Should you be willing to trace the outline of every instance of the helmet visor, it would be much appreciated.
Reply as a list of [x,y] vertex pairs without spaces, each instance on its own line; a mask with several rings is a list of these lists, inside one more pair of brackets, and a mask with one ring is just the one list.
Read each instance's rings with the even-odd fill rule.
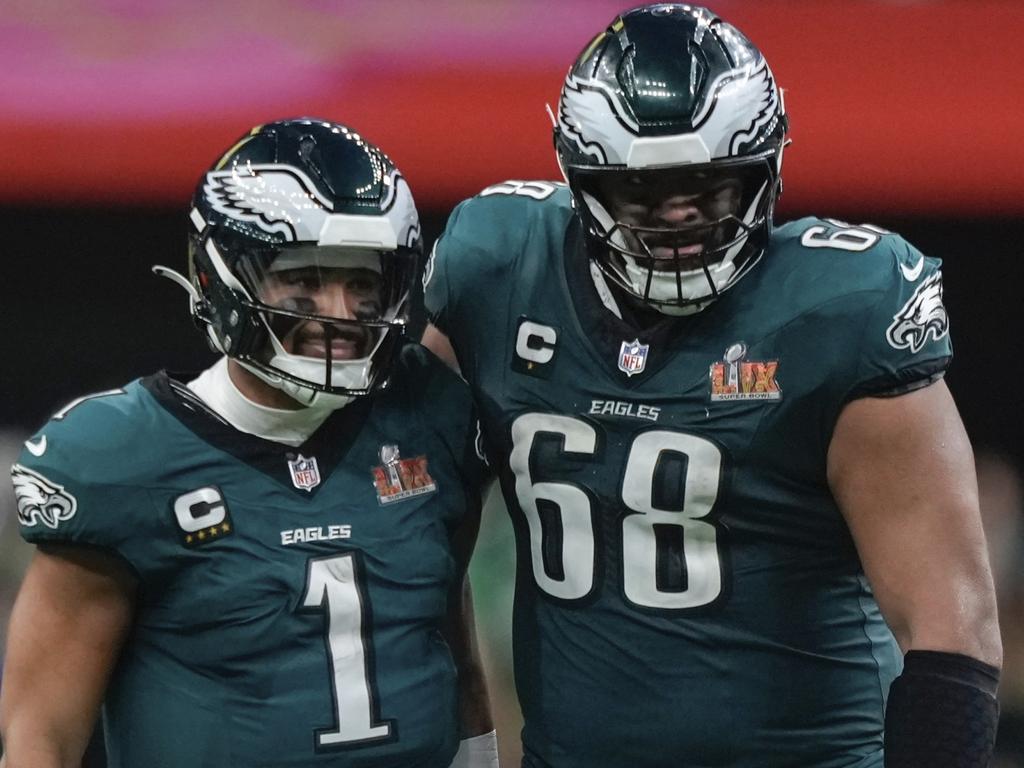
[[645,170],[615,169],[579,171],[577,176],[581,190],[588,199],[589,207],[616,249],[646,263],[653,269],[695,270],[720,260],[728,245],[744,232],[743,212],[751,194],[766,183],[766,167],[760,163],[753,165],[717,163],[713,165],[685,166]]
[[406,322],[409,292],[415,278],[415,255],[410,248],[387,253],[371,249],[305,244],[246,254],[236,264],[236,274],[250,295],[267,332],[265,342],[249,352],[254,361],[325,391],[362,391],[372,388],[376,358],[388,356]]

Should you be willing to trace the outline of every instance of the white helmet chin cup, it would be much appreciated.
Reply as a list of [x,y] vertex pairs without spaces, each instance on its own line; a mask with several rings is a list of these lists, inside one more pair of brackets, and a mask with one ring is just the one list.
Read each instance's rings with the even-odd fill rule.
[[[326,393],[284,378],[267,376],[263,379],[287,394],[305,407],[323,406],[332,410],[343,406],[352,401],[353,396]],[[298,379],[311,380],[323,375],[324,362],[320,360],[283,353],[273,355],[269,362],[270,366],[290,374]],[[339,384],[348,388],[361,388],[365,386],[368,379],[369,359],[354,361],[338,361],[331,364],[331,384]]]
[[[687,301],[699,300],[708,296],[709,286],[708,278],[703,269],[686,270],[679,273],[679,283],[675,271],[650,270],[640,265],[630,256],[622,256],[628,283],[639,298],[644,296],[647,286],[648,274],[651,274],[650,289],[646,296],[656,309],[663,309],[663,302],[672,302],[681,298]],[[730,260],[709,265],[708,270],[716,290],[720,290],[727,285],[736,268]]]
[[[305,408],[320,409],[327,411],[332,411],[343,407],[354,400],[355,396],[323,392],[274,375],[243,360],[235,360],[242,366],[269,385],[283,392]],[[274,357],[271,364],[284,370],[288,362]],[[320,369],[324,368],[321,361]]]
[[[365,390],[370,387],[373,357],[384,341],[390,330],[381,332],[377,341],[364,357],[351,360],[333,360],[330,365],[330,381],[324,381],[326,364],[323,359],[292,354],[286,351],[268,325],[268,334],[274,353],[267,362],[268,367],[281,371],[297,379],[310,382],[322,381],[324,386],[354,390]],[[353,400],[353,396],[325,392],[267,372],[254,370],[264,381],[287,394],[298,402],[307,407],[323,406],[332,409],[340,408]]]

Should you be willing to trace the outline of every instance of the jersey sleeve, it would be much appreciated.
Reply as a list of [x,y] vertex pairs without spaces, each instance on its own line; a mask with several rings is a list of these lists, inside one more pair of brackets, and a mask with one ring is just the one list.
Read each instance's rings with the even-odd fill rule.
[[80,545],[102,549],[118,556],[138,572],[140,564],[130,537],[138,534],[124,510],[149,507],[148,497],[142,489],[95,482],[76,470],[73,458],[56,456],[44,462],[25,451],[12,467],[11,475],[17,502],[17,512],[21,535],[27,541],[34,544],[57,543]]
[[159,524],[147,487],[131,481],[133,460],[140,448],[128,424],[122,423],[114,409],[86,402],[64,418],[51,420],[34,436],[28,440],[11,472],[17,507],[17,517],[22,538],[33,544],[60,543],[98,548],[119,557],[141,576],[153,559],[146,549],[154,531],[146,529]]
[[466,271],[472,262],[474,245],[462,234],[465,224],[463,220],[466,208],[473,200],[465,200],[457,206],[450,217],[444,232],[434,245],[424,271],[424,302],[428,320],[450,338],[457,327],[460,297],[463,293],[463,283]]
[[489,187],[458,205],[450,217],[444,232],[435,245],[424,272],[424,301],[427,317],[451,342],[463,372],[472,369],[479,353],[479,345],[489,339],[492,330],[506,323],[505,310],[515,289],[517,270],[522,269],[522,260],[547,252],[549,239],[554,238],[561,246],[566,218],[571,210],[567,191],[561,184],[539,181],[508,181]]
[[442,404],[441,410],[446,428],[444,432],[448,447],[457,465],[469,508],[479,506],[483,486],[488,474],[488,467],[478,414],[468,384],[437,359],[431,361],[433,370],[426,394],[430,402]]
[[867,396],[895,395],[927,385],[941,377],[951,362],[952,356],[948,314],[943,302],[941,260],[927,257],[901,238],[889,235],[892,262],[875,301],[866,314],[857,365],[846,400]]
[[463,454],[464,484],[470,497],[478,500],[482,499],[483,488],[491,473],[491,467],[484,442],[481,423],[477,412],[473,409],[467,431]]
[[424,428],[436,434],[443,442],[452,465],[457,471],[460,483],[465,490],[467,503],[471,507],[478,502],[487,473],[487,465],[475,406],[468,384],[427,349],[417,344],[408,344],[402,351],[403,376],[413,408],[422,416]]

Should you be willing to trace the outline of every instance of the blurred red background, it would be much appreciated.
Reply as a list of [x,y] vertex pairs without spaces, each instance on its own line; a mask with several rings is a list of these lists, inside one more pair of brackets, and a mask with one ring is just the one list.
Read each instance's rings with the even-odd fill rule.
[[[314,115],[346,122],[386,149],[408,176],[422,207],[445,207],[502,178],[556,178],[546,103],[554,103],[570,60],[625,4],[605,0],[400,2],[226,2],[96,0],[78,3],[13,0],[0,27],[0,161],[5,173],[0,203],[181,204],[204,168],[247,126],[283,116]],[[834,210],[999,216],[1024,213],[1024,143],[1017,136],[1024,119],[1024,16],[1019,2],[850,0],[732,2],[714,3],[714,9],[743,29],[765,52],[786,95],[794,144],[787,156],[785,208],[802,210],[823,205]]]

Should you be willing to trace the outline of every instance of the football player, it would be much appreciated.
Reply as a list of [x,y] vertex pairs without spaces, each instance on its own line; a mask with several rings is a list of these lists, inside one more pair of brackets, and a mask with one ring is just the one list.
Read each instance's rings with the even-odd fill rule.
[[101,703],[110,767],[345,766],[494,766],[498,763],[487,699],[473,642],[465,572],[479,520],[477,431],[468,390],[448,368],[404,336],[411,288],[418,275],[421,230],[408,184],[386,155],[350,129],[322,120],[298,119],[258,126],[238,141],[200,181],[190,210],[189,277],[156,267],[188,290],[193,317],[222,356],[213,367],[191,378],[161,373],[77,401],[59,412],[30,440],[12,472],[23,536],[38,545],[11,618],[0,715],[9,766],[67,766],[81,756]]
[[781,93],[762,54],[740,31],[703,8],[655,3],[623,14],[587,45],[564,79],[555,128],[556,154],[568,184],[513,180],[488,188],[456,208],[426,270],[427,345],[458,366],[476,394],[492,465],[497,465],[516,532],[519,562],[514,616],[516,680],[524,717],[524,766],[561,768],[698,766],[834,768],[984,766],[993,741],[1001,647],[978,507],[971,449],[943,378],[951,353],[939,264],[885,230],[816,217],[773,226],[787,126]]

